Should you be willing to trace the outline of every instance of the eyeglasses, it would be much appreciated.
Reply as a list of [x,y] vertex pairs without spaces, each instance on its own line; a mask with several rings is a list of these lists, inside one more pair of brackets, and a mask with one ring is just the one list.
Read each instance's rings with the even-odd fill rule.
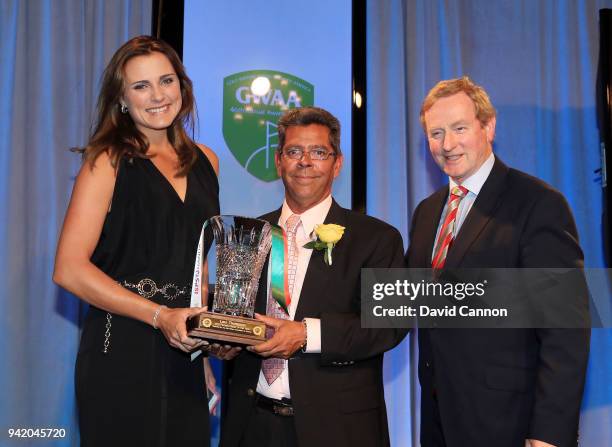
[[301,160],[306,153],[311,160],[315,160],[319,161],[327,160],[331,156],[337,156],[336,152],[328,150],[322,147],[318,148],[314,148],[307,151],[300,147],[292,147],[284,149],[280,152],[292,160]]

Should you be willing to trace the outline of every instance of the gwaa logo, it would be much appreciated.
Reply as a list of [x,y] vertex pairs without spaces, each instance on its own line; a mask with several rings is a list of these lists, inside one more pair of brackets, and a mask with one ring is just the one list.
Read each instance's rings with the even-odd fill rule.
[[223,134],[226,143],[237,160],[250,173],[261,180],[269,182],[278,179],[274,163],[274,153],[278,146],[277,120],[287,109],[304,106],[313,106],[314,88],[312,84],[289,74],[270,70],[253,70],[233,74],[224,78],[223,109]]

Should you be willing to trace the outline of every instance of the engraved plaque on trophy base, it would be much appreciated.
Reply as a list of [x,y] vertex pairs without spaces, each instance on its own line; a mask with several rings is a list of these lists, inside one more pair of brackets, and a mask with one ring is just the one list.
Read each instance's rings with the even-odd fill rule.
[[213,342],[217,341],[243,345],[254,345],[266,341],[265,333],[266,329],[265,323],[255,319],[209,312],[203,312],[190,319],[187,323],[188,333],[190,337],[202,338]]

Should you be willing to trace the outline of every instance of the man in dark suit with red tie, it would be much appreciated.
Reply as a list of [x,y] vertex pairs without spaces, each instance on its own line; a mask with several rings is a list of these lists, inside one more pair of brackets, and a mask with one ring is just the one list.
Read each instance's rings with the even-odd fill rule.
[[[410,233],[410,246],[406,256],[409,267],[444,269],[471,268],[582,268],[583,258],[573,217],[566,201],[560,193],[542,181],[507,166],[493,154],[492,147],[495,134],[496,113],[484,89],[464,77],[438,83],[425,98],[421,111],[421,119],[433,158],[449,178],[449,184],[422,201],[414,211]],[[421,386],[421,446],[426,447],[542,447],[546,446],[567,447],[577,445],[578,421],[588,356],[590,331],[585,329],[423,329],[419,331],[419,375]]]
[[[403,242],[398,230],[381,221],[340,207],[331,196],[333,180],[340,174],[343,159],[340,147],[340,122],[327,111],[312,106],[287,111],[278,122],[279,144],[275,157],[276,166],[285,188],[285,200],[281,208],[262,217],[282,227],[287,235],[287,281],[291,299],[287,315],[269,293],[266,270],[262,275],[256,301],[257,317],[276,330],[272,338],[233,359],[226,416],[222,422],[221,447],[299,447],[324,446],[347,447],[381,447],[390,445],[383,389],[383,353],[401,342],[407,331],[399,329],[369,329],[361,327],[360,306],[360,284],[361,268],[403,267]],[[337,240],[330,256],[306,246],[321,229],[318,224],[336,224],[328,229]],[[322,242],[330,236],[320,233]]]

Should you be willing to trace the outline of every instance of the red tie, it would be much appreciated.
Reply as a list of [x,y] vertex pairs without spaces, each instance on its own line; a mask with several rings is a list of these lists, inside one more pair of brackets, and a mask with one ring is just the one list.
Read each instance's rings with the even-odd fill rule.
[[459,204],[463,197],[467,194],[468,190],[462,186],[457,186],[452,188],[451,193],[448,200],[446,214],[441,228],[438,237],[432,261],[432,269],[442,269],[444,266],[448,251],[452,243],[454,238],[453,236],[458,208]]
[[[286,221],[286,230],[288,250],[288,283],[290,295],[293,296],[293,289],[297,268],[298,249],[296,239],[296,234],[301,222],[300,216],[293,214]],[[285,361],[280,358],[269,358],[262,361],[262,370],[268,384],[271,385],[283,372],[285,365]],[[270,316],[282,319],[288,319],[289,317],[272,296],[270,291],[268,297],[266,314]],[[274,334],[271,328],[266,334],[268,339]]]

